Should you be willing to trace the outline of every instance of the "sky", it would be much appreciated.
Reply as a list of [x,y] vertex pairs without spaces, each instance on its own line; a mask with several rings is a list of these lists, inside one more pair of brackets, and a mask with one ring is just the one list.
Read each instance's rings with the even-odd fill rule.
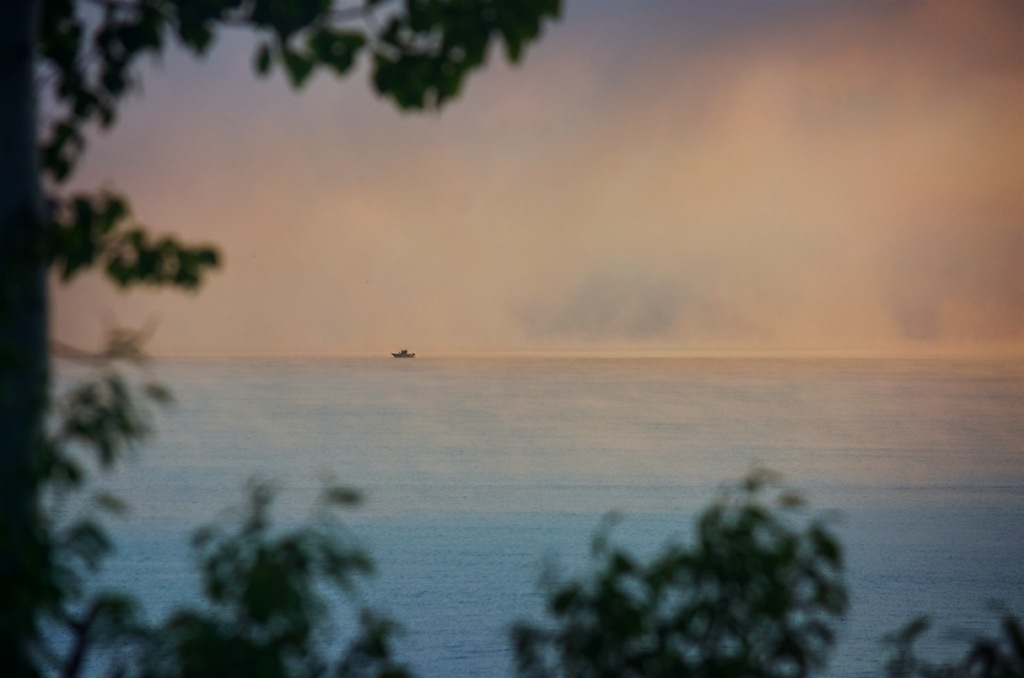
[[879,353],[1024,352],[1024,2],[922,0],[797,1],[573,0],[515,68],[495,52],[486,69],[471,76],[460,99],[439,113],[406,115],[372,93],[364,67],[342,81],[322,72],[301,93],[292,92],[279,71],[267,80],[252,75],[253,36],[229,30],[204,61],[173,51],[142,69],[143,90],[129,99],[114,130],[94,136],[73,188],[113,187],[129,196],[137,219],[153,231],[218,245],[224,262],[197,294],[143,290],[123,293],[93,273],[54,287],[53,336],[67,344],[97,350],[111,326],[156,327],[147,349],[155,354],[382,354],[404,348],[421,353],[532,351],[825,351]]

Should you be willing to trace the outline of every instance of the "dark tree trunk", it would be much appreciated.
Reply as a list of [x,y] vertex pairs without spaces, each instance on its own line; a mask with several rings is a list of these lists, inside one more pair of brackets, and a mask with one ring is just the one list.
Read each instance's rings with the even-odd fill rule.
[[34,449],[41,443],[47,388],[47,334],[46,271],[44,257],[44,224],[36,145],[36,109],[34,89],[34,53],[35,3],[31,0],[0,0],[0,665],[8,676],[27,675],[27,642],[40,599],[38,582],[46,578],[35,517],[37,484],[29,470]]

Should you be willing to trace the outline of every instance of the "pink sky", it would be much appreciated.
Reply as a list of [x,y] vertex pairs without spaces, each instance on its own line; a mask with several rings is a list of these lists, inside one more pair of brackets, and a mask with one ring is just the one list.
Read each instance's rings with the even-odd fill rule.
[[154,353],[382,353],[404,347],[419,351],[668,350],[1021,351],[1024,346],[1024,6],[1019,2],[572,2],[518,69],[497,60],[470,80],[462,99],[438,115],[402,115],[370,93],[364,70],[341,82],[323,73],[298,95],[278,75],[266,82],[251,76],[251,37],[228,33],[203,63],[174,52],[144,72],[144,92],[130,99],[114,132],[95,139],[75,183],[84,188],[110,185],[130,195],[138,219],[153,230],[218,244],[225,263],[198,294],[138,291],[123,295],[93,276],[56,290],[55,337],[86,348],[97,348],[106,327],[160,321],[149,348]]

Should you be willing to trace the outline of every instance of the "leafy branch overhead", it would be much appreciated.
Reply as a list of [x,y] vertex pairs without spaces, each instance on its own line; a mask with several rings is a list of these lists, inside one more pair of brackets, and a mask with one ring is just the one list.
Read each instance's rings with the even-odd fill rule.
[[157,285],[171,285],[192,289],[199,285],[203,268],[218,265],[218,254],[211,246],[188,246],[169,236],[153,242],[141,226],[129,224],[130,214],[125,197],[104,192],[97,196],[79,195],[57,203],[54,210],[49,261],[58,268],[62,278],[69,281],[76,273],[100,264],[110,278],[123,287],[138,283]]
[[[115,123],[121,100],[137,85],[132,69],[142,55],[160,55],[172,40],[199,57],[208,52],[222,28],[250,28],[262,37],[252,58],[255,71],[262,76],[281,66],[294,89],[301,88],[318,69],[326,68],[339,76],[349,73],[364,50],[371,55],[374,88],[404,109],[436,109],[457,96],[468,72],[484,64],[492,43],[503,43],[509,61],[519,62],[526,44],[540,37],[543,21],[559,16],[560,0],[369,0],[356,4],[317,0],[48,0],[43,3],[38,41],[38,81],[48,118],[40,123],[40,152],[44,180],[52,187],[69,180],[86,148],[86,129],[91,123],[107,129]],[[138,282],[196,287],[205,268],[217,266],[217,254],[209,247],[188,247],[168,238],[152,244],[141,230],[117,231],[117,224],[128,215],[125,199],[102,195],[68,200],[53,198],[58,217],[51,250],[66,280],[79,270],[101,263],[118,285],[127,286]]]

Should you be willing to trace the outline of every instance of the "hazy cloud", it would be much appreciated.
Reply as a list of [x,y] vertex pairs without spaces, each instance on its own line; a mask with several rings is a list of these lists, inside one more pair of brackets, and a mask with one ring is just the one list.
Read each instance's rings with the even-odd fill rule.
[[525,319],[533,333],[542,336],[560,336],[591,340],[617,339],[646,340],[668,337],[677,326],[683,311],[680,291],[671,281],[646,279],[642,277],[618,275],[591,276],[565,298],[556,300],[540,300],[534,303],[532,312],[527,314]]
[[532,349],[615,346],[887,349],[885,348],[1024,346],[1024,6],[1019,2],[778,2],[575,2],[518,69],[496,62],[470,82],[463,100],[439,116],[402,116],[366,92],[365,70],[344,84],[319,75],[302,95],[292,95],[281,80],[257,81],[250,74],[251,37],[229,34],[203,64],[174,53],[144,75],[146,93],[130,102],[113,133],[96,139],[76,182],[89,189],[109,180],[130,195],[139,218],[154,229],[221,244],[227,265],[198,296],[143,292],[122,295],[89,277],[55,294],[54,328],[59,339],[95,345],[108,308],[124,323],[140,325],[154,311],[164,319],[151,348],[171,352],[376,352],[405,345],[415,350]]

